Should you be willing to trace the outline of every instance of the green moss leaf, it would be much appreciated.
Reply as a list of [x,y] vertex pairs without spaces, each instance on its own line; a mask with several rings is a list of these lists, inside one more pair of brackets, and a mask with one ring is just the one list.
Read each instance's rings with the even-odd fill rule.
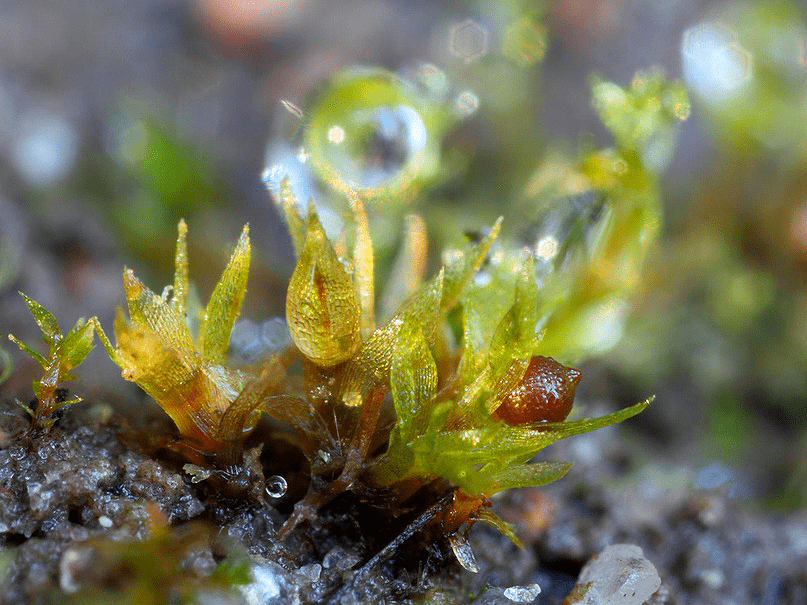
[[245,226],[234,251],[212,294],[201,323],[199,334],[199,350],[203,357],[211,363],[225,364],[232,328],[239,314],[246,291],[251,252],[248,226]]
[[43,341],[51,348],[61,339],[62,335],[55,317],[41,305],[21,292],[19,293],[28,307],[41,331]]
[[79,320],[59,344],[57,354],[60,360],[63,371],[67,372],[82,363],[93,349],[95,322],[91,321],[86,323],[84,320]]
[[436,392],[438,379],[437,368],[421,328],[415,321],[409,321],[402,330],[393,355],[390,380],[393,400],[398,421],[398,430],[402,441],[407,442],[414,436],[423,433],[428,422],[429,404]]
[[305,356],[320,366],[333,366],[350,358],[361,344],[360,325],[361,309],[351,276],[345,270],[327,238],[313,210],[311,210],[305,245],[291,278],[287,292],[286,315],[291,337],[294,343]]

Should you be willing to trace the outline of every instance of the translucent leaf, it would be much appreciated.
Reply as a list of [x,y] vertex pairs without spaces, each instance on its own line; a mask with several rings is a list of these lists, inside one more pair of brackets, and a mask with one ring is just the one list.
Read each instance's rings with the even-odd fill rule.
[[62,335],[55,317],[41,305],[21,292],[19,293],[28,307],[41,331],[43,341],[52,348],[59,339],[61,339]]
[[500,217],[493,226],[488,234],[480,241],[465,252],[459,252],[445,267],[445,274],[443,290],[443,297],[441,303],[441,310],[445,312],[457,305],[465,288],[475,272],[479,269],[486,257],[493,243],[498,237],[503,219]]
[[84,361],[93,348],[95,321],[84,322],[83,320],[79,320],[59,344],[56,354],[58,355],[62,367],[62,371],[67,372],[79,365]]
[[387,279],[381,304],[381,316],[385,318],[391,318],[405,301],[416,292],[421,285],[425,274],[428,242],[424,219],[415,213],[405,216],[403,242]]
[[177,425],[183,435],[193,431],[195,424],[192,418],[194,410],[193,402],[187,402],[184,391],[192,385],[199,369],[188,365],[177,351],[164,345],[163,340],[149,330],[128,323],[119,308],[114,327],[117,346],[115,362],[121,367],[122,378],[135,382],[163,408]]
[[[563,477],[571,467],[570,463],[547,462],[541,462],[533,464],[510,465],[496,472],[491,478],[491,483],[495,488],[496,492],[512,488],[537,487],[553,482]],[[482,469],[483,474],[486,469]]]
[[306,228],[297,211],[297,201],[292,189],[288,178],[284,178],[281,184],[280,199],[280,205],[282,209],[292,241],[296,257],[299,258],[305,246],[306,238]]
[[506,522],[501,519],[491,511],[487,509],[481,509],[477,511],[476,516],[479,520],[486,523],[496,529],[511,541],[516,546],[520,548],[524,548],[514,531],[512,525]]
[[216,435],[218,439],[229,442],[238,442],[244,438],[244,432],[247,427],[250,416],[253,412],[278,386],[285,378],[285,372],[277,357],[273,355],[263,366],[259,375],[249,379],[243,389],[229,406],[222,416]]
[[398,422],[400,437],[403,442],[408,442],[413,435],[422,434],[428,421],[429,403],[436,393],[438,376],[436,365],[421,328],[416,322],[411,321],[406,323],[402,329],[393,354],[390,379],[392,395]]
[[348,404],[361,394],[376,386],[389,383],[392,361],[402,328],[408,320],[419,323],[424,337],[428,344],[433,343],[437,331],[443,288],[443,271],[429,282],[407,301],[399,313],[383,326],[375,330],[371,336],[359,349],[350,361],[345,371],[345,378],[340,391],[340,399]]
[[21,341],[11,334],[7,337],[20,348],[19,349],[30,356],[46,370],[49,365],[48,360],[36,351],[30,348]]
[[531,254],[526,257],[516,279],[513,305],[497,327],[491,340],[489,352],[489,362],[493,371],[493,377],[497,380],[509,369],[514,359],[527,360],[531,357],[537,343],[536,331],[537,317],[537,287],[535,277],[535,263]]
[[639,413],[651,403],[652,398],[645,401],[604,416],[597,418],[588,418],[570,422],[548,423],[522,427],[500,424],[495,439],[487,445],[491,451],[514,460],[526,460],[539,450],[561,439],[586,433],[618,423]]
[[189,273],[187,243],[187,225],[182,218],[178,225],[178,235],[176,244],[175,261],[175,272],[173,290],[173,295],[171,301],[171,305],[176,313],[181,317],[184,316],[187,310],[187,299],[189,284]]
[[126,295],[131,321],[137,327],[147,329],[155,334],[159,334],[162,344],[173,348],[177,353],[186,357],[191,352],[196,350],[185,318],[177,313],[165,300],[144,286],[131,270],[125,269],[123,274],[124,290]]
[[9,378],[13,370],[13,364],[12,359],[10,355],[4,348],[0,347],[0,365],[2,365],[2,370],[0,370],[0,387]]
[[246,290],[251,254],[248,226],[245,226],[234,251],[212,294],[201,323],[199,335],[199,351],[205,359],[214,364],[223,364],[226,360],[231,331],[242,305]]
[[[98,335],[103,347],[109,356],[111,360],[117,364],[117,354],[112,344],[97,318],[94,317],[89,320],[94,323],[96,332]],[[117,311],[118,316],[123,312],[119,307]]]
[[287,322],[293,342],[304,355],[318,365],[331,366],[349,359],[361,344],[360,325],[361,310],[352,279],[341,264],[316,217],[312,211],[309,223],[306,242],[289,283],[286,305]]
[[372,243],[369,232],[367,217],[360,198],[355,192],[351,190],[349,197],[356,224],[356,232],[353,253],[355,290],[358,294],[361,313],[361,333],[363,338],[368,338],[375,328],[375,317],[374,307],[375,303],[374,282],[374,259]]

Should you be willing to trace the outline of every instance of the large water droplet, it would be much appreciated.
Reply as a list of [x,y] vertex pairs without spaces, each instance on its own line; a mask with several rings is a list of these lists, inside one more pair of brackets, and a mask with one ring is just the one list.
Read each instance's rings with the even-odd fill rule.
[[525,240],[535,252],[537,278],[540,286],[545,277],[557,270],[573,271],[594,254],[597,249],[604,229],[607,225],[609,213],[600,196],[589,191],[578,195],[565,196],[552,201],[552,206],[537,219],[529,229]]
[[288,487],[286,479],[279,475],[273,475],[266,479],[265,484],[265,490],[267,495],[272,498],[280,498],[285,495]]
[[304,142],[313,164],[321,177],[337,190],[394,190],[408,185],[412,180],[436,169],[438,137],[430,130],[439,127],[438,107],[417,94],[414,86],[384,70],[355,69],[337,77],[331,86],[319,98],[310,112]]
[[261,175],[261,180],[276,204],[280,203],[281,185],[286,178],[297,201],[296,209],[299,216],[307,217],[307,205],[312,199],[320,221],[329,237],[335,238],[340,231],[343,224],[339,214],[329,207],[320,202],[322,197],[317,190],[307,166],[310,154],[305,146],[295,148],[285,142],[273,142],[267,146],[265,158],[266,165]]

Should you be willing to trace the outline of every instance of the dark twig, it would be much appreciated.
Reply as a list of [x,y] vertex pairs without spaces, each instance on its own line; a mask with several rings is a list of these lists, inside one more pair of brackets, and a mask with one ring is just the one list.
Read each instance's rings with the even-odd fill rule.
[[328,599],[328,604],[339,604],[343,596],[356,587],[370,572],[377,564],[391,556],[402,544],[449,507],[453,500],[453,493],[447,495],[430,507],[410,524],[397,536],[358,570],[354,574],[349,582],[344,585]]

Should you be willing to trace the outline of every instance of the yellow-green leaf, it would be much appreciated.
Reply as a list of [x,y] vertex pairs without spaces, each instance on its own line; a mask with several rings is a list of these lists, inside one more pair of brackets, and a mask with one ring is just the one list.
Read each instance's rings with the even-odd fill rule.
[[230,260],[212,294],[201,323],[199,335],[199,350],[203,357],[212,363],[225,364],[232,328],[242,305],[246,290],[251,254],[248,226],[245,226]]
[[175,272],[173,290],[173,295],[171,301],[171,305],[176,313],[180,316],[184,316],[187,309],[187,299],[189,284],[189,273],[187,243],[187,225],[182,218],[178,225],[178,235],[176,244],[175,261]]
[[360,329],[360,305],[351,277],[343,267],[326,236],[314,212],[310,216],[306,242],[291,278],[287,293],[286,310],[287,322],[293,342],[306,357],[320,366],[332,366],[349,359],[361,344]]
[[392,361],[390,378],[393,400],[398,420],[398,428],[402,442],[408,442],[412,436],[422,434],[428,422],[428,405],[436,393],[438,376],[436,365],[421,328],[416,320],[410,320],[404,325],[395,346]]
[[163,345],[170,347],[179,353],[188,356],[196,350],[184,316],[178,315],[174,309],[162,298],[143,285],[130,269],[125,269],[123,274],[124,290],[126,295],[131,321],[138,328],[147,329],[155,334],[159,334]]
[[41,331],[43,341],[51,347],[62,337],[57,321],[54,316],[41,305],[21,292],[19,293],[28,307]]

